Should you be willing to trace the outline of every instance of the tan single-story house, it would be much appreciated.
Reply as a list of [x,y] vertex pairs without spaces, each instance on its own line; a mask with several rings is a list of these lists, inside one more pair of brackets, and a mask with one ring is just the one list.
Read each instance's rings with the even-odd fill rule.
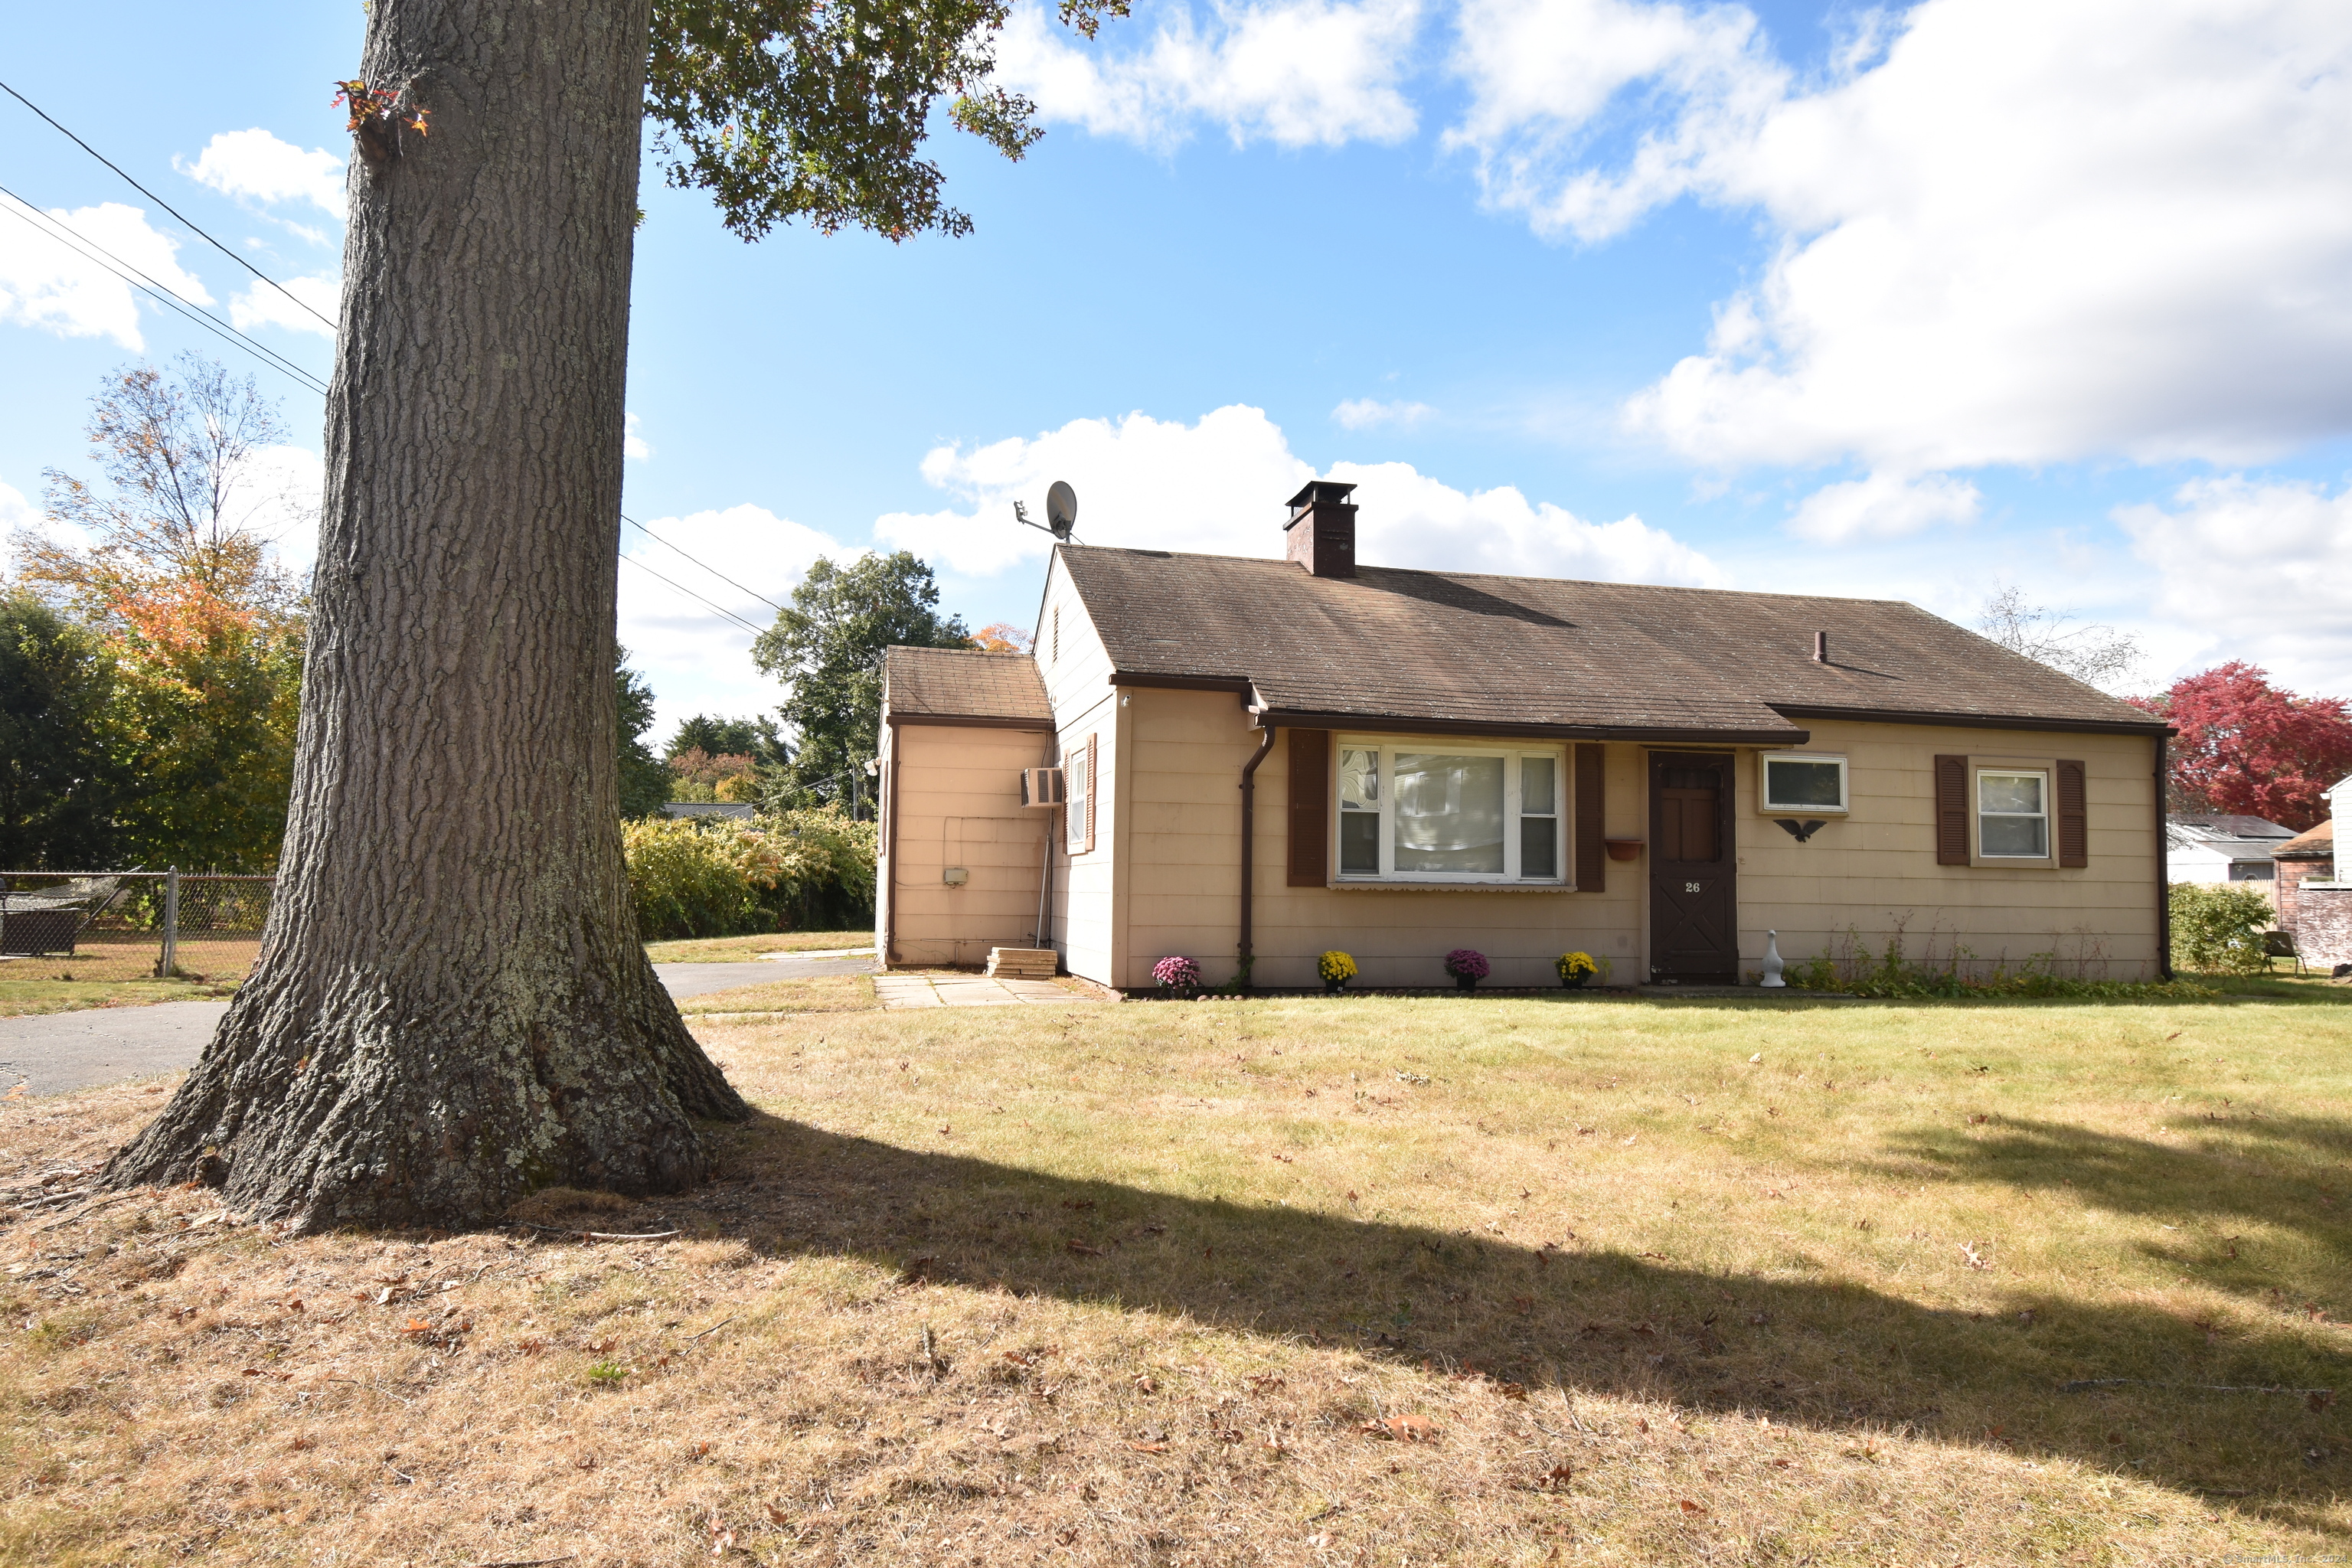
[[2142,980],[2166,973],[2163,722],[1906,603],[1389,569],[1356,563],[1353,486],[1316,480],[1290,501],[1283,560],[1060,544],[1049,563],[1032,655],[891,648],[883,706],[879,931],[891,963],[980,963],[992,946],[1053,946],[1069,973],[1123,988],[1146,987],[1160,957],[1191,956],[1213,984],[1243,972],[1259,986],[1313,986],[1323,951],[1350,952],[1367,985],[1443,985],[1450,949],[1483,952],[1496,984],[1552,984],[1554,959],[1572,950],[1607,960],[1613,983],[1737,984],[1758,977],[1770,931],[1791,963],[1853,942],[1980,969],[2037,962],[2093,977]]

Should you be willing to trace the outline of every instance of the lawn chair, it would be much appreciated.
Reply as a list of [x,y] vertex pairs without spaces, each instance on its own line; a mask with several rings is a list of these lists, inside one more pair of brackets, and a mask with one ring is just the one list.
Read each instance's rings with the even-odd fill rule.
[[107,877],[79,879],[35,892],[10,892],[0,888],[0,955],[26,956],[58,953],[71,955],[79,933],[92,924],[122,895],[121,879]]
[[2264,955],[2269,958],[2292,958],[2294,962],[2296,975],[2305,974],[2305,966],[2294,934],[2284,930],[2273,930],[2263,934]]

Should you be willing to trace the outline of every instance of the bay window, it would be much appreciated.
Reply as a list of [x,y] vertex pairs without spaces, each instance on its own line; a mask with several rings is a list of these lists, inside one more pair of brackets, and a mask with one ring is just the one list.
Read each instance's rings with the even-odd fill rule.
[[1561,881],[1564,765],[1559,749],[1457,745],[1436,742],[1341,738],[1337,761],[1339,876],[1341,879],[1443,882]]

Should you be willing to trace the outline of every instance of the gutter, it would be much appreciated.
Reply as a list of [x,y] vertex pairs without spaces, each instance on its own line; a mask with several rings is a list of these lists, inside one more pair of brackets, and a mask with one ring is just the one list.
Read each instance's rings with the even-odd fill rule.
[[1238,949],[1237,990],[1250,990],[1250,974],[1254,960],[1253,937],[1255,819],[1255,773],[1274,748],[1278,727],[1268,723],[1264,729],[1260,747],[1242,769],[1240,780],[1243,816],[1241,839],[1240,923]]
[[1773,702],[1768,705],[1776,712],[1793,719],[2086,733],[2114,733],[2166,736],[2174,731],[2166,721],[2083,720],[1963,712],[1915,712],[1878,709],[1845,709],[1802,704]]
[[2169,727],[2155,738],[2154,750],[2155,813],[2157,847],[2156,864],[2156,887],[2159,974],[2168,983],[2175,978],[2170,954],[2171,922],[2169,912],[2168,837],[2167,817],[2168,761],[2168,739],[2171,731]]
[[900,747],[894,736],[887,785],[889,795],[885,806],[888,818],[886,850],[889,881],[880,957],[883,969],[887,969],[897,962],[895,944],[896,920],[898,911],[898,829],[901,815],[899,795]]

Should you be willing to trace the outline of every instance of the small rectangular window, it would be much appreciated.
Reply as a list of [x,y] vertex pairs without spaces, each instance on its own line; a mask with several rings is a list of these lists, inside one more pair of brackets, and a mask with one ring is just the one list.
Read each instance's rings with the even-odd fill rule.
[[1521,757],[1520,878],[1550,879],[1558,878],[1559,834],[1556,759],[1549,755]]
[[1979,856],[1988,858],[2048,859],[2049,856],[2048,776],[2042,773],[1986,770],[1977,773]]
[[1798,753],[1767,754],[1763,758],[1762,811],[1801,813],[1844,813],[1849,809],[1847,792],[1847,760],[1844,756]]
[[1064,763],[1066,787],[1065,824],[1066,851],[1074,855],[1086,852],[1090,810],[1091,780],[1089,767],[1091,748],[1083,743],[1068,747]]
[[1379,875],[1380,784],[1379,753],[1376,750],[1343,748],[1339,756],[1339,864],[1341,875],[1375,876]]

